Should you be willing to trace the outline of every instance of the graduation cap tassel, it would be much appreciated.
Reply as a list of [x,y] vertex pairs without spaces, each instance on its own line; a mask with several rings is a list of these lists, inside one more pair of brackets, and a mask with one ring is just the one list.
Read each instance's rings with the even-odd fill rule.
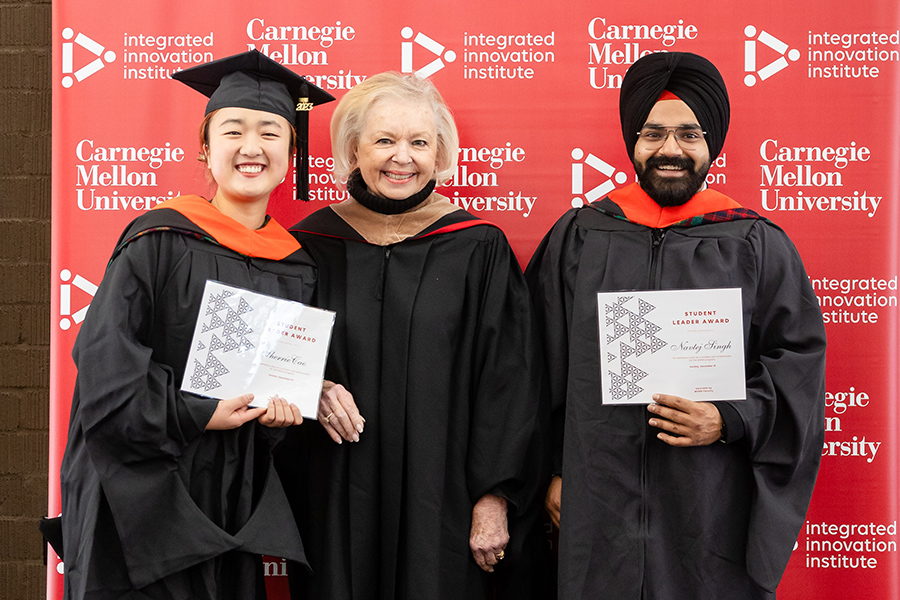
[[313,105],[309,102],[308,93],[308,86],[304,84],[301,91],[301,96],[297,105],[297,112],[296,125],[297,135],[296,176],[297,198],[304,201],[309,201],[309,163],[308,159],[309,153],[309,112]]

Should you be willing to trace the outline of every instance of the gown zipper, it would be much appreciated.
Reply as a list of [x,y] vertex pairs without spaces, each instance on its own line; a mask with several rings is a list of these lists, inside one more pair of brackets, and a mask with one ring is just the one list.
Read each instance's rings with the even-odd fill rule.
[[659,260],[661,246],[667,232],[667,229],[651,229],[652,240],[650,274],[650,280],[648,283],[648,289],[652,290],[656,290],[660,289],[661,279]]
[[391,247],[384,247],[384,248],[379,277],[376,283],[375,296],[377,300],[383,300],[384,294],[384,289],[386,278],[387,265],[391,254]]
[[[647,470],[650,427],[646,422],[646,415],[645,422],[642,428],[641,461],[641,537],[643,541],[643,560],[641,597],[646,599],[647,589],[646,556],[649,537],[649,518],[646,500],[648,492]],[[651,259],[647,287],[651,290],[659,290],[661,282],[660,261],[661,247],[667,231],[666,229],[651,229]]]

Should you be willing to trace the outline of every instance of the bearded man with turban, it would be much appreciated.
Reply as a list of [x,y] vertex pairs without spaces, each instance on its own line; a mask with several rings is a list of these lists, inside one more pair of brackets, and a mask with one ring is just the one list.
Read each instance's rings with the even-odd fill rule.
[[[818,469],[824,436],[825,331],[819,306],[796,249],[782,229],[730,198],[705,186],[705,175],[722,148],[729,123],[729,101],[723,78],[708,60],[689,53],[659,53],[643,57],[631,66],[621,85],[620,112],[624,139],[639,181],[610,193],[606,198],[566,213],[544,238],[526,272],[540,317],[549,374],[555,444],[554,473],[545,505],[560,528],[559,599],[624,600],[733,600],[773,598],[806,515]],[[742,298],[746,399],[702,403],[657,391],[651,405],[606,405],[601,396],[598,291],[740,288]]]

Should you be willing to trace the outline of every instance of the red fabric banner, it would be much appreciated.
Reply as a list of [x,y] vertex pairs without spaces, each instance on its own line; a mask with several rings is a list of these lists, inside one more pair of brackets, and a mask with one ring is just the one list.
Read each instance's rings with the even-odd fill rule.
[[[852,7],[830,0],[814,4],[736,3],[726,8],[711,2],[577,3],[563,7],[533,0],[441,3],[302,3],[275,0],[259,7],[227,1],[123,3],[63,0],[53,2],[53,183],[51,417],[49,512],[59,513],[59,473],[75,376],[70,351],[118,235],[129,221],[162,201],[181,194],[213,194],[196,158],[204,98],[168,77],[173,71],[256,48],[339,97],[374,72],[395,70],[432,78],[453,111],[462,137],[457,173],[449,185],[439,190],[457,204],[503,228],[523,265],[560,214],[635,180],[621,137],[618,115],[618,88],[629,65],[648,52],[691,51],[713,60],[727,81],[732,105],[731,126],[725,146],[707,178],[710,185],[784,228],[800,251],[823,310],[829,340],[826,405],[826,435],[819,478],[807,520],[779,590],[779,598],[900,598],[897,522],[900,505],[898,386],[898,224],[900,213],[900,7],[895,0],[877,0]],[[333,186],[328,125],[335,102],[311,112],[310,203],[293,200],[291,177],[271,196],[270,213],[286,228],[316,209],[347,197]],[[287,598],[283,563],[267,563],[275,596]],[[60,565],[54,556],[48,571],[48,598],[61,598]]]

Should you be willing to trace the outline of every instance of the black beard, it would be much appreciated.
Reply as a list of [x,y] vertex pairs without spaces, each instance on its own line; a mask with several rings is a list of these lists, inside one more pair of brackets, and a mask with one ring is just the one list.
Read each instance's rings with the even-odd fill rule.
[[[699,170],[695,169],[694,161],[687,156],[678,158],[658,156],[650,156],[643,168],[635,160],[634,165],[642,189],[661,207],[672,207],[682,205],[689,201],[702,187],[711,164],[707,161]],[[654,168],[668,165],[687,170],[687,175],[676,180],[658,176]]]

